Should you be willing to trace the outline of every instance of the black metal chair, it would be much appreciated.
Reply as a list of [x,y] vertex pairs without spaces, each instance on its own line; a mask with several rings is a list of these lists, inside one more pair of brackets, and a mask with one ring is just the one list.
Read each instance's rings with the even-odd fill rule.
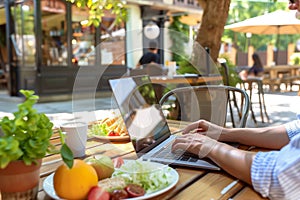
[[[241,111],[237,103],[237,99],[234,92],[231,95],[229,91],[228,97],[229,101],[233,103],[233,105],[231,103],[229,103],[229,107],[230,115],[232,123],[232,127],[235,128],[236,126],[235,127],[234,113],[233,106],[236,108],[238,114],[241,120]],[[219,62],[221,66],[224,70],[224,85],[230,86],[230,80],[229,82],[230,77],[229,72],[229,68],[227,64],[225,59],[218,59]],[[241,103],[243,103],[242,101]]]
[[245,127],[249,111],[249,99],[248,95],[244,90],[237,88],[229,86],[219,85],[205,85],[201,86],[192,86],[177,88],[172,90],[168,92],[161,98],[159,102],[167,116],[174,108],[177,112],[175,118],[184,121],[195,121],[200,119],[204,119],[223,127],[228,126],[227,122],[228,116],[228,108],[231,104],[233,102],[229,100],[230,93],[234,93],[237,98],[236,100],[240,101],[239,106],[240,104],[241,118],[237,112],[238,119],[232,119],[236,122],[239,121],[238,127]]
[[[253,104],[258,103],[259,105],[260,110],[260,114],[262,122],[263,123],[265,122],[265,118],[266,116],[266,121],[269,122],[269,117],[266,108],[264,96],[263,83],[263,78],[257,77],[248,77],[247,79],[243,81],[243,86],[246,91],[249,91],[250,107],[251,115],[253,120],[256,125],[257,123],[257,122],[253,108]],[[256,93],[258,97],[258,99],[256,102],[253,98],[253,94],[255,94],[254,89],[256,89]]]

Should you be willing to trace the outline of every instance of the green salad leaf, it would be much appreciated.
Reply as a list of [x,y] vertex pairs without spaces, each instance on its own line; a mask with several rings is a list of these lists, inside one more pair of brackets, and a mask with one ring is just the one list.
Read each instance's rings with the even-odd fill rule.
[[89,134],[91,135],[106,136],[108,135],[108,129],[107,124],[103,123],[99,123],[101,124],[93,124],[89,130]]
[[171,184],[173,180],[173,178],[169,172],[171,169],[170,167],[156,163],[145,161],[136,160],[132,160],[127,162],[126,162],[119,168],[115,169],[113,176],[120,176],[124,178],[127,184],[132,183],[140,185],[145,189],[146,193],[152,193],[164,188]]

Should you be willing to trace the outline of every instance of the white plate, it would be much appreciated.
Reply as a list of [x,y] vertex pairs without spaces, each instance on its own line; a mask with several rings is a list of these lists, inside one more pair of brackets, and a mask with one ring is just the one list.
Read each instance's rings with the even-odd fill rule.
[[[130,200],[142,200],[152,198],[166,192],[172,188],[176,185],[179,179],[179,175],[178,175],[177,171],[172,168],[170,169],[172,170],[168,171],[173,179],[171,183],[166,187],[162,189],[152,193],[148,194],[146,194],[143,196],[127,199]],[[54,188],[53,183],[53,179],[54,173],[53,173],[47,177],[44,181],[43,184],[43,188],[46,193],[52,198],[57,200],[60,199],[56,194]],[[160,165],[162,165],[161,163]]]

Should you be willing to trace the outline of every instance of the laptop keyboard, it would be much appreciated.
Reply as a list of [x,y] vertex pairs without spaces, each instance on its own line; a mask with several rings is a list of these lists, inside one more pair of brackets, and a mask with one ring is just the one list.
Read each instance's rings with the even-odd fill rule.
[[199,159],[197,155],[187,152],[186,152],[183,150],[177,150],[174,152],[171,151],[173,141],[172,141],[166,145],[166,146],[159,150],[156,154],[152,155],[152,157],[157,158],[165,159],[176,160],[187,161],[191,162],[195,162]]

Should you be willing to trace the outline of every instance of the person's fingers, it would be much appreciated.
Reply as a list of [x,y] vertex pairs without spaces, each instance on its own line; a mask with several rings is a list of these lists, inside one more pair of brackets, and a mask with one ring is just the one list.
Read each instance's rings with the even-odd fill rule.
[[172,148],[176,148],[178,146],[175,146],[179,144],[183,144],[185,145],[191,142],[192,140],[193,142],[193,137],[195,137],[191,134],[187,134],[187,135],[180,136],[176,137],[176,138],[173,143],[172,146]]
[[191,134],[188,134],[184,135],[176,137],[176,138],[173,143],[173,144],[180,143],[188,143],[194,140],[196,136],[197,135]]
[[189,133],[195,129],[198,128],[198,122],[194,122],[190,124],[183,130],[182,134],[183,133],[184,134],[188,134]]
[[209,153],[214,148],[217,143],[217,141],[206,136],[199,134],[188,134],[176,138],[173,143],[172,146],[172,152],[176,152],[180,150],[181,150],[182,154],[185,150],[186,151],[196,154],[201,158],[206,157]]
[[[206,121],[204,120],[201,120],[194,122],[189,125],[183,130],[183,134],[187,134],[193,132],[203,132],[207,130],[208,126]],[[194,131],[195,130],[197,131]]]
[[202,130],[207,131],[208,129],[211,124],[210,122],[204,120],[200,120],[198,124],[198,129],[204,129]]
[[183,137],[178,137],[174,140],[173,145],[177,143],[186,143],[188,140],[188,138],[181,136]]
[[189,145],[188,143],[173,143],[172,148],[172,152],[177,152],[175,151],[180,149],[181,150],[187,150],[187,149]]
[[[203,133],[207,130],[205,130],[200,128],[196,128],[198,129],[195,129],[189,133]],[[202,134],[204,135],[206,134]]]

